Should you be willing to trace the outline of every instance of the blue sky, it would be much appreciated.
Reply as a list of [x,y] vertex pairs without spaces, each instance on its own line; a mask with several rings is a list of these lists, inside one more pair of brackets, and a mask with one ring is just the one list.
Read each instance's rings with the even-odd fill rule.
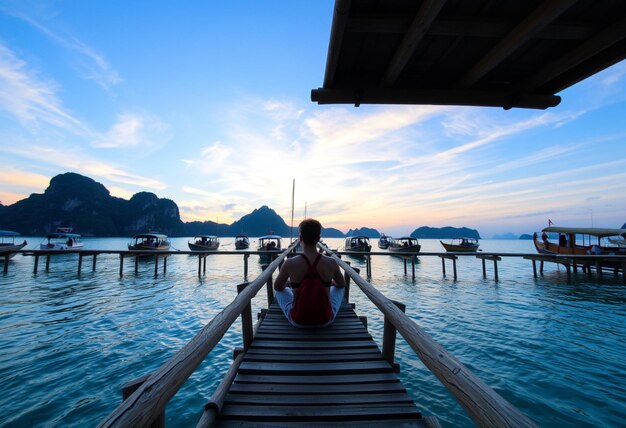
[[286,219],[290,218],[292,179],[296,180],[295,217],[316,216],[324,225],[342,230],[369,225],[394,236],[407,233],[420,226],[466,226],[478,229],[483,237],[506,232],[527,233],[546,227],[548,219],[561,226],[620,227],[626,220],[626,68],[623,62],[561,93],[562,104],[546,111],[434,106],[318,106],[310,101],[310,90],[322,85],[334,3],[328,0],[207,2],[21,1],[0,2],[0,201],[7,206],[34,193],[42,193],[53,176],[68,171],[84,174],[104,184],[113,195],[126,198],[142,190],[176,200],[184,220],[210,220],[230,223],[263,204],[270,206]]

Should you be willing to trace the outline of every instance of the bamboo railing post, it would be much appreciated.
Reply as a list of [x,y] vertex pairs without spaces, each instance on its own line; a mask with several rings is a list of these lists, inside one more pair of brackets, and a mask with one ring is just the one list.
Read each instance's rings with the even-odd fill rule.
[[[253,332],[252,313],[251,304],[249,301],[247,306],[246,306],[241,314],[242,326],[242,330],[243,342],[244,350],[247,350],[252,342],[253,338]],[[248,281],[237,285],[237,291],[240,295],[248,285]]]
[[[384,321],[384,331],[383,336],[382,355],[385,360],[394,368],[395,356],[395,347],[396,341],[397,331],[395,327],[388,318],[385,314]],[[406,307],[403,303],[391,300],[404,314]]]
[[[344,277],[345,285],[344,296],[345,300],[349,303],[350,285],[350,281],[351,279],[347,271],[344,271]],[[346,262],[346,264],[350,266],[350,262]]]
[[[274,276],[270,275],[266,283],[267,297],[268,304],[268,308],[272,303],[274,299],[273,288],[273,277]],[[268,268],[269,264],[266,264],[262,265],[262,270],[264,271]]]

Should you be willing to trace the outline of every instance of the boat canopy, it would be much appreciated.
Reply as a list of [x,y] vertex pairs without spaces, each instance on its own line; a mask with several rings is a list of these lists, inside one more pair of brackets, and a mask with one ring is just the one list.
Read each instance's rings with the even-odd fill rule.
[[158,233],[142,233],[134,236],[135,239],[146,238],[154,238],[164,240],[168,239],[167,235]]
[[70,233],[54,232],[56,233],[51,233],[47,235],[46,234],[47,239],[66,238],[79,238],[82,236],[79,234],[74,233]]
[[21,235],[17,232],[11,231],[0,230],[0,236],[7,237],[12,237]]
[[215,235],[195,235],[195,238],[202,238],[211,239],[215,239],[218,237]]
[[261,237],[260,236],[259,240],[264,240],[275,239],[279,239],[277,240],[283,239],[278,235],[266,235]]
[[542,232],[584,235],[588,235],[600,237],[618,236],[620,235],[626,237],[626,229],[595,228],[582,228],[560,227],[553,226],[542,229]]

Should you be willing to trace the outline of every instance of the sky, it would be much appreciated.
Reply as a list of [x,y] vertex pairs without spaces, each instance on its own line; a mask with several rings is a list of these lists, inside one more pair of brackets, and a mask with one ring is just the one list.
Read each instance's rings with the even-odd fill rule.
[[0,6],[0,200],[5,206],[45,190],[53,176],[70,171],[90,177],[106,186],[113,196],[127,198],[144,190],[177,202],[183,220],[231,222],[266,204],[290,223],[293,179],[295,183],[295,221],[306,215],[345,232],[355,227],[373,227],[390,235],[404,235],[421,226],[476,228],[484,239],[502,233],[523,234],[542,229],[550,218],[555,225],[619,228],[626,220],[626,63],[622,62],[562,92],[562,104],[547,110],[427,106],[320,106],[310,101],[310,90],[322,86],[334,3],[329,0],[200,1],[170,2],[2,0]]

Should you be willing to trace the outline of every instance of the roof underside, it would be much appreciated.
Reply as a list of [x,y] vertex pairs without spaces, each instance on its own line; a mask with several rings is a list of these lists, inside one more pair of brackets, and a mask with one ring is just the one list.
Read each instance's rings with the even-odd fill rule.
[[336,0],[323,87],[312,91],[311,99],[321,104],[417,104],[461,105],[536,108],[543,109],[557,105],[561,101],[556,93],[626,58],[626,0],[527,0],[521,1],[473,0]]

